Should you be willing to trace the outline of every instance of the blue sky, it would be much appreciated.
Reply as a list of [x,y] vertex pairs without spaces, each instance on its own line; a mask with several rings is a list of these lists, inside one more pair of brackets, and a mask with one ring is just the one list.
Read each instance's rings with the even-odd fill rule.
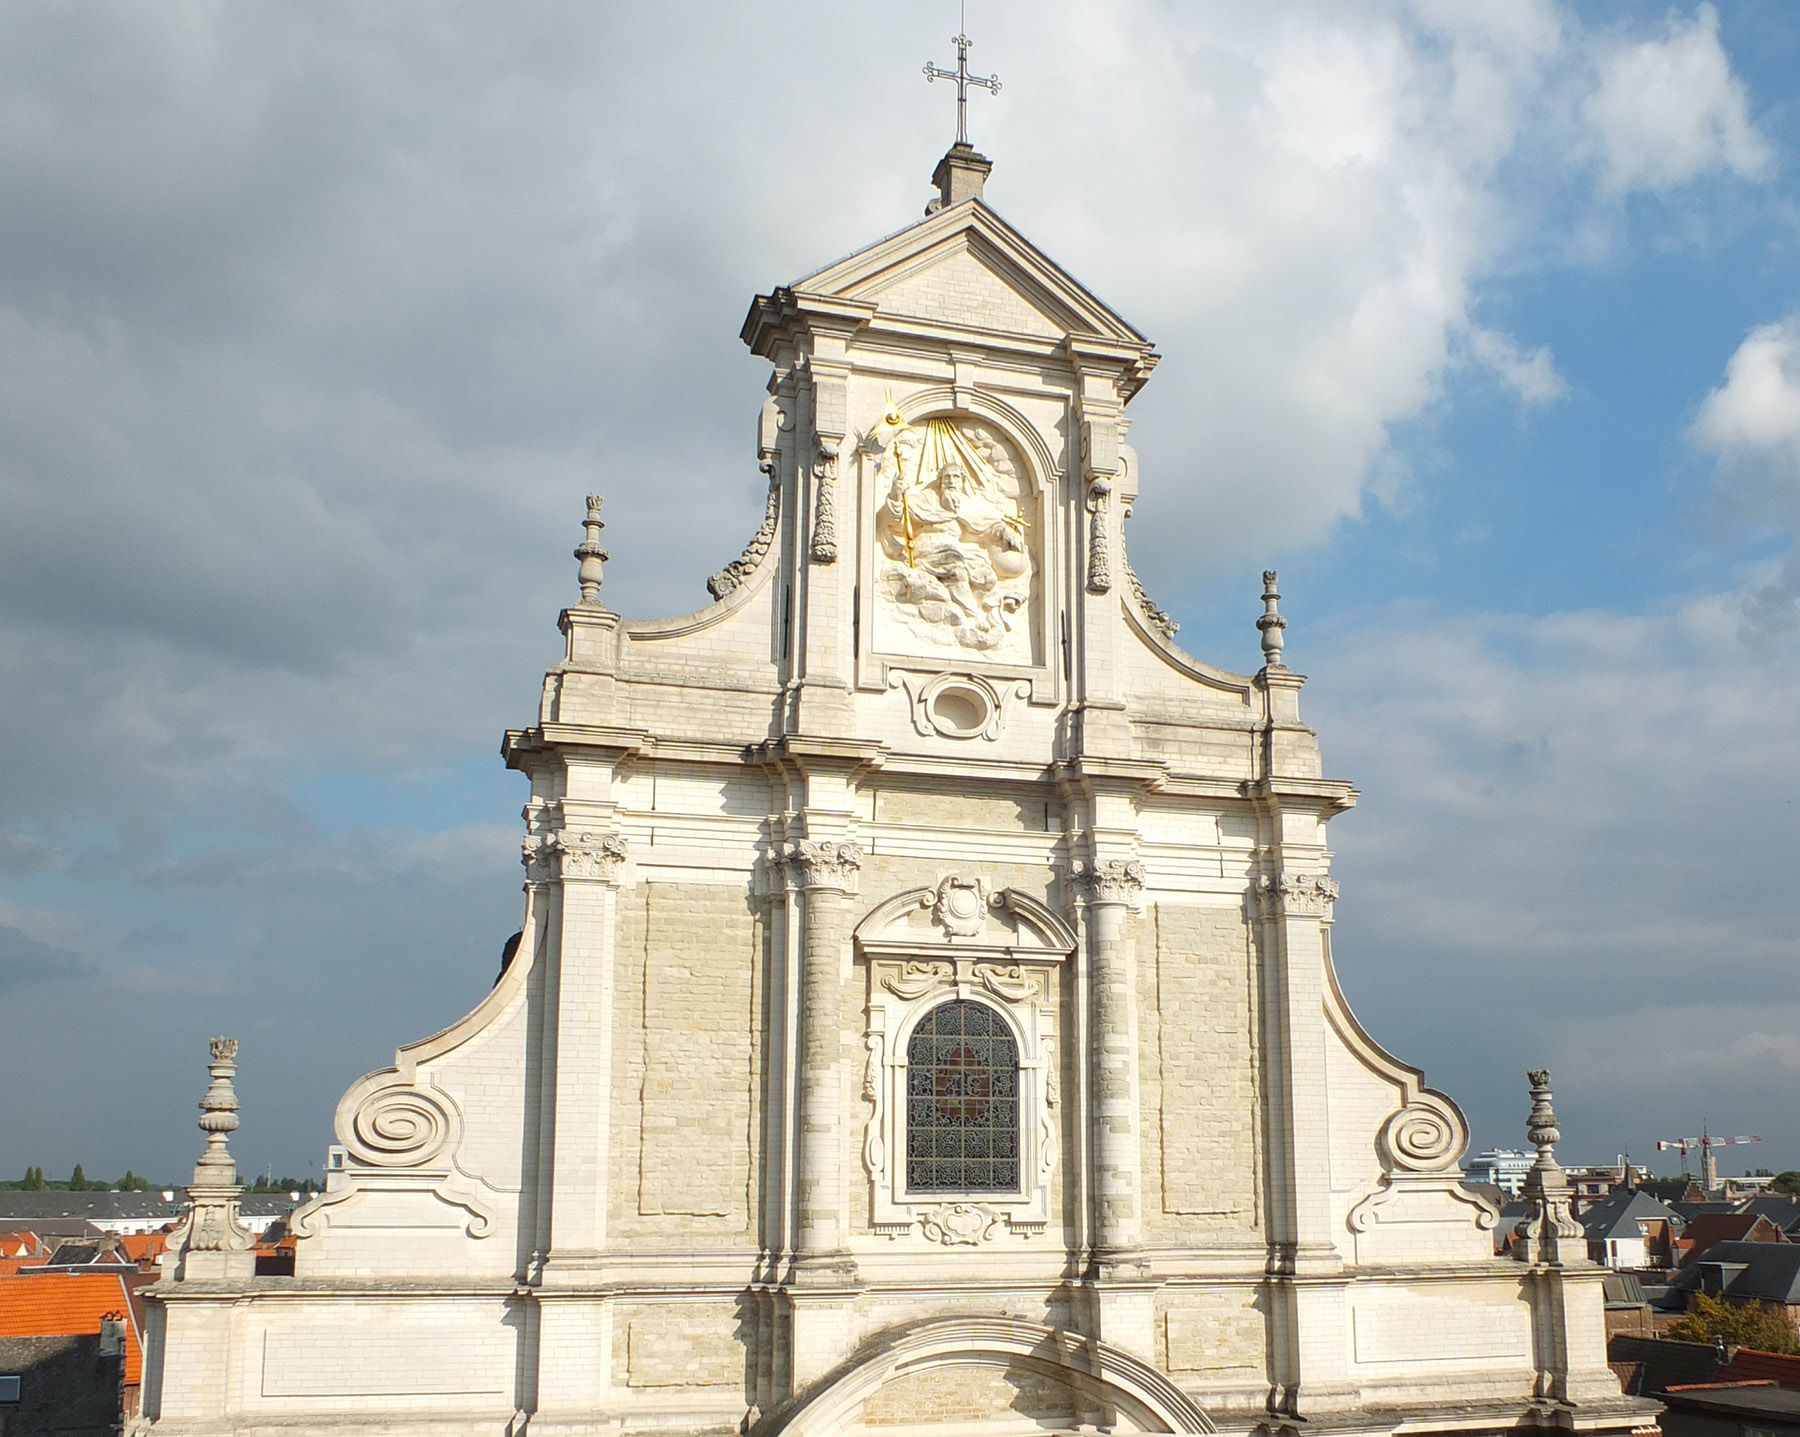
[[[14,6],[0,13],[0,89],[12,135],[0,171],[0,577],[0,1029],[0,1080],[33,1098],[0,1111],[0,1169],[180,1172],[192,1161],[206,1035],[243,1038],[241,1164],[303,1175],[321,1157],[342,1088],[480,998],[518,913],[517,780],[497,760],[500,731],[528,720],[571,585],[582,494],[607,494],[608,602],[633,617],[692,609],[761,508],[750,435],[764,376],[735,338],[748,298],[910,221],[949,133],[949,98],[917,69],[950,58],[948,5],[543,6],[259,10],[195,3]],[[996,208],[1159,342],[1165,361],[1133,410],[1144,492],[1128,534],[1135,565],[1197,656],[1253,668],[1259,570],[1280,567],[1290,646],[1331,772],[1364,792],[1335,828],[1339,971],[1368,1027],[1465,1106],[1479,1146],[1522,1141],[1525,1066],[1553,1067],[1569,1158],[1598,1159],[1711,1126],[1765,1136],[1751,1162],[1800,1167],[1800,885],[1792,881],[1800,662],[1792,546],[1800,512],[1800,12],[1779,0],[1691,5],[1356,0],[971,6],[976,62],[1007,86],[970,102]]]

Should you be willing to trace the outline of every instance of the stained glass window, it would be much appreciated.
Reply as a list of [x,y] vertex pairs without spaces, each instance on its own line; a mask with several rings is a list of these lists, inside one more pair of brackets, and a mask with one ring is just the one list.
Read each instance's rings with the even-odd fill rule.
[[908,1044],[906,1137],[907,1189],[914,1193],[1016,1192],[1019,1185],[1019,1071],[1017,1046],[1002,1018],[990,1008],[972,1001],[951,1001],[932,1010],[916,1028]]

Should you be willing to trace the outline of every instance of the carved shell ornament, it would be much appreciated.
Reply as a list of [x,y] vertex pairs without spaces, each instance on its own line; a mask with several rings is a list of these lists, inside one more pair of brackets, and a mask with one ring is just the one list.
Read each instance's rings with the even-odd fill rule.
[[891,406],[863,446],[875,455],[877,611],[889,619],[910,651],[1023,663],[1034,660],[1029,612],[1037,568],[1021,463],[996,429],[969,416],[934,416],[917,425],[906,422]]

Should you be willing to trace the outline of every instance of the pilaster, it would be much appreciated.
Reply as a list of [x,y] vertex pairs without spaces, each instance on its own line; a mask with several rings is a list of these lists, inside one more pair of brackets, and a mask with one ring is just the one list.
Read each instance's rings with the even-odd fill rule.
[[617,884],[628,855],[626,840],[616,831],[584,828],[552,834],[544,843],[560,886],[555,1029],[556,1051],[549,1251],[542,1276],[546,1287],[581,1286],[601,1259],[607,1241],[607,1195],[609,1175]]

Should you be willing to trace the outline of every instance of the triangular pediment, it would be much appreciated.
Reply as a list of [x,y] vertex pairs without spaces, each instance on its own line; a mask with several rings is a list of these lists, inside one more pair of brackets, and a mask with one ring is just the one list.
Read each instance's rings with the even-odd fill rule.
[[872,305],[880,317],[919,320],[959,328],[1004,332],[1046,340],[1081,335],[1148,350],[1146,338],[978,199],[935,213],[916,224],[793,283],[792,292]]

